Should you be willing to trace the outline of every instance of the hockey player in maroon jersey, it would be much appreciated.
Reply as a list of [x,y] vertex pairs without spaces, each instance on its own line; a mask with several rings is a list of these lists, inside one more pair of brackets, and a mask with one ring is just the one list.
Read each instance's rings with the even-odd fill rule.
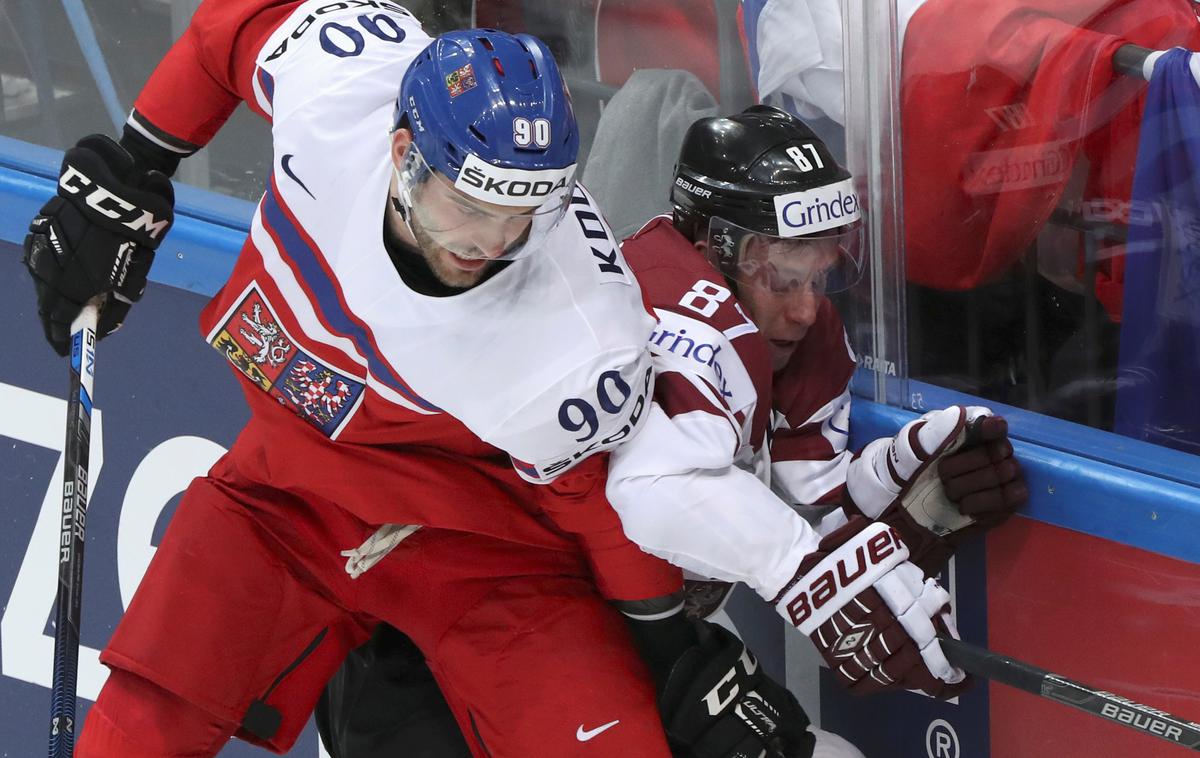
[[[654,430],[612,458],[609,493],[631,537],[651,552],[658,530],[650,523],[642,540],[640,499],[624,491],[640,470],[688,471],[683,442],[728,438],[738,468],[755,474],[791,506],[819,506],[822,534],[839,527],[855,515],[885,519],[901,530],[913,561],[933,575],[961,539],[998,523],[1028,498],[1003,420],[980,408],[950,408],[926,414],[891,439],[875,440],[857,455],[846,449],[850,402],[849,381],[856,363],[838,313],[828,295],[847,289],[860,275],[859,212],[853,181],[824,145],[798,118],[770,106],[755,106],[738,115],[696,122],[685,136],[672,190],[673,216],[655,219],[622,245],[660,322],[650,342],[659,377],[654,399],[675,424],[657,426],[675,445],[654,444]],[[761,556],[754,567],[731,553],[727,569],[743,580],[762,574]],[[658,474],[658,494],[684,502],[678,483]],[[794,524],[789,515],[777,508],[757,510],[757,518],[773,512],[783,530]],[[691,555],[717,555],[680,535],[682,548]],[[939,479],[917,502],[914,483]],[[691,471],[709,471],[715,465],[696,457]],[[952,456],[966,441],[968,422],[972,422],[974,444]],[[703,497],[718,497],[719,486],[708,480]],[[739,512],[713,504],[713,512]]]
[[[962,677],[942,659],[932,631],[946,624],[947,594],[920,570],[933,574],[960,539],[1000,522],[1028,497],[1002,420],[976,407],[933,412],[908,425],[895,437],[874,441],[858,456],[846,451],[850,376],[855,364],[839,316],[826,295],[853,284],[859,266],[857,197],[849,176],[805,125],[787,113],[759,106],[732,117],[700,120],[684,140],[672,191],[674,215],[653,220],[622,246],[660,323],[650,339],[659,376],[646,429],[611,455],[608,491],[629,535],[641,545],[702,577],[744,581],[780,605],[782,614],[809,634],[840,679],[855,693],[907,687],[946,697],[961,689]],[[678,744],[705,745],[696,755],[727,756],[746,746],[735,708],[707,710],[681,693],[705,693],[739,669],[728,665],[745,650],[734,636],[712,625],[689,626],[680,610],[634,629],[652,669],[662,672],[659,701],[668,733]],[[321,722],[334,758],[373,758],[429,742],[406,727],[401,702],[433,703],[436,693],[421,698],[415,651],[403,640],[384,633],[356,655],[355,669],[343,670],[328,692]],[[839,739],[821,734],[814,748],[777,738],[790,747],[767,755],[853,755]],[[874,586],[820,584],[824,567],[841,561],[874,578]],[[905,561],[885,570],[862,559],[889,539],[922,568]],[[783,724],[808,722],[788,697],[772,689],[767,699]],[[793,575],[770,578],[772,564],[789,566]],[[817,532],[793,508],[813,511]],[[390,734],[386,724],[388,702],[397,704]],[[352,703],[371,703],[370,713],[354,713]],[[978,438],[966,446],[969,420]]]
[[[857,233],[861,217],[853,181],[806,125],[778,109],[759,105],[733,117],[701,120],[689,128],[676,169],[673,217],[654,220],[622,246],[660,322],[650,344],[658,374],[653,407],[640,434],[611,455],[607,492],[628,536],[644,549],[703,577],[747,583],[814,642],[835,673],[855,692],[869,692],[902,682],[935,695],[953,691],[961,679],[936,644],[934,629],[948,622],[946,593],[915,564],[931,572],[959,540],[1004,518],[1027,497],[1002,419],[981,408],[953,407],[923,415],[893,437],[873,441],[856,455],[845,451],[852,355],[826,292],[849,286],[859,261]],[[902,542],[903,566],[860,562],[887,538]],[[792,507],[818,503],[838,504],[814,529]],[[854,583],[825,583],[826,571],[847,561],[860,569]],[[766,443],[772,412],[778,417],[780,455]]]

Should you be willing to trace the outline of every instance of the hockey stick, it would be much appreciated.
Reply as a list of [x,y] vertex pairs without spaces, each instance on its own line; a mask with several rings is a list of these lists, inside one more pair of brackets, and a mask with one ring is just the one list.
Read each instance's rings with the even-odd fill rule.
[[1200,752],[1200,725],[1149,706],[1143,705],[1114,694],[1093,688],[1032,665],[972,644],[942,636],[939,640],[949,662],[969,672],[1078,709],[1107,720]]
[[84,540],[88,491],[88,473],[96,333],[99,307],[97,299],[85,305],[71,326],[70,382],[64,451],[63,491],[58,556],[59,571],[56,598],[54,664],[52,684],[49,747],[49,758],[70,758],[74,751],[78,652],[79,648]]

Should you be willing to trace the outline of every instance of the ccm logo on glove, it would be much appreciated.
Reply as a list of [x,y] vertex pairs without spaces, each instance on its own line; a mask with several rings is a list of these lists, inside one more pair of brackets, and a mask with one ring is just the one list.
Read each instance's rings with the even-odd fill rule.
[[742,653],[738,660],[718,682],[703,698],[710,716],[718,716],[738,697],[740,689],[735,682],[726,694],[722,695],[721,690],[732,681],[738,678],[738,666],[742,667],[745,676],[749,677],[753,675],[758,667],[757,662],[750,653],[748,649],[743,649]]
[[867,586],[879,575],[878,567],[890,568],[908,558],[908,550],[895,528],[876,523],[866,529],[878,531],[849,553],[840,549],[832,553],[800,579],[809,581],[785,605],[791,622],[808,635],[807,626],[815,627],[826,621],[826,616],[812,624],[805,625],[826,603],[840,592],[850,590],[856,595],[855,583],[860,582]]
[[134,231],[146,231],[151,239],[158,239],[171,225],[171,218],[156,219],[151,212],[141,209],[97,184],[78,169],[68,164],[59,179],[59,187],[69,194],[76,195],[86,192],[85,200],[88,206],[104,216],[120,222],[124,226]]

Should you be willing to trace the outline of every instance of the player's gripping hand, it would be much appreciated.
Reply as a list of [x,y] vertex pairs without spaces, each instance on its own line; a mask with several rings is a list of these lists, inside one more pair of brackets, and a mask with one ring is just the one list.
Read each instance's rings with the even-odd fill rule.
[[903,427],[894,438],[874,440],[851,462],[846,479],[851,509],[857,509],[870,519],[880,519],[896,527],[911,550],[910,560],[931,575],[938,571],[961,540],[999,524],[1028,501],[1028,490],[1007,435],[1007,421],[982,407],[953,406],[926,414]]
[[65,153],[55,197],[50,199],[34,219],[24,242],[24,262],[34,280],[40,317],[47,340],[61,356],[69,351],[70,324],[86,302],[98,295],[104,295],[97,331],[100,338],[119,328],[132,304],[142,297],[154,252],[172,224],[174,196],[169,178],[157,171],[140,169],[128,152],[110,137],[90,134]]
[[861,516],[853,516],[848,523],[823,538],[817,550],[802,561],[797,575],[772,601],[783,616],[813,641],[835,675],[854,693],[863,694],[892,689],[916,689],[936,697],[952,697],[967,687],[967,674],[949,663],[936,638],[940,633],[959,637],[950,614],[949,595],[933,578],[926,579],[920,569],[908,561],[908,550],[896,529],[882,522],[869,522]]
[[709,622],[695,622],[699,643],[685,652],[672,667],[659,696],[659,707],[674,756],[678,758],[735,758],[739,756],[770,758],[810,758],[815,738],[807,729],[810,721],[793,695],[766,675],[741,640],[724,628]]

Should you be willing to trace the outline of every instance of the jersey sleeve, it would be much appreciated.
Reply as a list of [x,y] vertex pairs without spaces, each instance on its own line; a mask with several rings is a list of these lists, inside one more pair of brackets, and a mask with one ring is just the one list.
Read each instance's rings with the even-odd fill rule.
[[601,595],[615,601],[642,601],[670,595],[683,589],[680,569],[646,552],[630,541],[604,493],[608,452],[641,432],[655,380],[647,351],[632,349],[588,361],[500,422],[494,434],[483,435],[485,440],[509,452],[514,469],[525,480],[546,486],[536,488],[534,496],[539,509],[560,529],[573,535],[583,550]]
[[590,359],[535,395],[531,401],[517,408],[489,432],[479,435],[487,442],[508,452],[519,475],[531,483],[546,484],[589,457],[615,448],[637,434],[643,424],[655,381],[649,354],[640,346],[608,351]]
[[794,575],[801,560],[817,547],[818,538],[812,528],[756,476],[732,464],[737,435],[721,414],[698,410],[674,414],[658,402],[651,403],[645,426],[636,437],[612,453],[606,494],[620,517],[626,534],[645,550],[695,574],[725,581],[743,581],[765,598],[772,598]]
[[646,551],[702,576],[727,581],[743,581],[765,597],[773,597],[794,575],[800,560],[817,546],[815,531],[757,477],[734,463],[747,444],[748,424],[762,394],[769,398],[769,383],[761,388],[743,362],[733,339],[702,319],[667,310],[655,310],[661,321],[650,342],[658,377],[645,425],[638,435],[611,454],[607,494],[629,537]]
[[588,458],[544,487],[535,488],[539,508],[562,530],[574,534],[590,567],[598,589],[602,596],[611,601],[641,601],[663,598],[682,590],[683,575],[678,568],[642,550],[625,535],[619,518],[608,502],[604,491],[609,457],[599,453]]
[[[430,41],[414,17],[404,8],[387,0],[357,0],[348,3],[325,0],[205,0],[197,9],[187,29],[156,68],[137,99],[128,124],[163,147],[187,154],[207,144],[242,100],[274,124],[316,98],[328,106],[330,93],[337,95],[335,106],[321,108],[326,123],[313,125],[327,129],[336,121],[348,126],[377,106],[376,93],[393,98],[408,61]],[[358,86],[362,75],[378,74],[384,85],[376,88]]]
[[160,146],[181,154],[190,154],[209,142],[242,100],[251,100],[250,76],[259,50],[273,31],[302,3],[292,0],[204,0],[196,10],[188,26],[155,69],[135,101],[128,124]]

